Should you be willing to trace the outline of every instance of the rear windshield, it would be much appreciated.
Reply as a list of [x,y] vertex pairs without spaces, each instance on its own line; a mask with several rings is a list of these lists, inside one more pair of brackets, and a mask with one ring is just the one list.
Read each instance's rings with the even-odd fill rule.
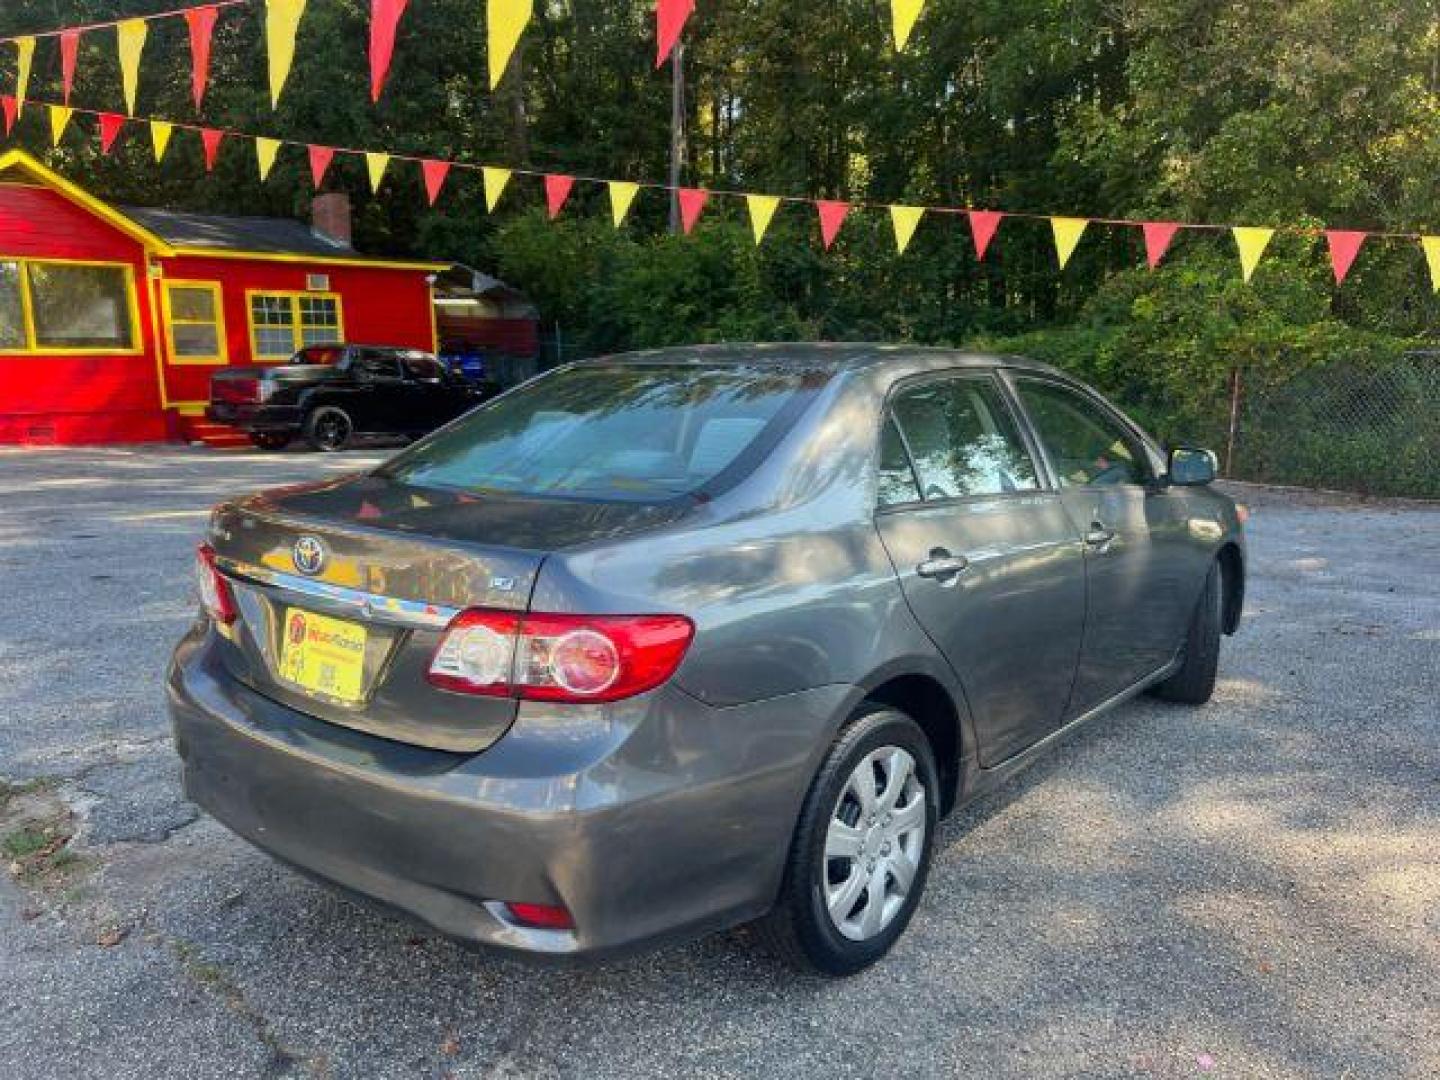
[[561,371],[514,390],[402,454],[380,470],[382,475],[410,484],[472,491],[605,500],[652,502],[684,496],[714,484],[728,470],[743,471],[785,431],[826,377],[815,372],[777,368],[698,368],[679,365],[586,365]]

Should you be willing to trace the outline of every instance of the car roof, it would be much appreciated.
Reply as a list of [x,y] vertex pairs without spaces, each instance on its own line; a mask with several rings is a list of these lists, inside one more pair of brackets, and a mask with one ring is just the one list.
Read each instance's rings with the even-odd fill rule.
[[839,371],[872,368],[900,369],[908,373],[962,367],[1010,367],[1060,374],[1049,365],[1022,357],[949,348],[899,344],[853,342],[775,342],[771,343],[735,343],[668,347],[597,357],[581,362],[587,364],[680,364],[709,367],[791,366]]

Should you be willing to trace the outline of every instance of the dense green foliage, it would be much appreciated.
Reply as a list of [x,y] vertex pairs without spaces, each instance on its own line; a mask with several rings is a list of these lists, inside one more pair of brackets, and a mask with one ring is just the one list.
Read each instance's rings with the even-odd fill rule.
[[[893,52],[885,0],[703,0],[689,30],[686,182],[724,190],[1194,222],[1440,232],[1440,16],[1431,0],[1251,0],[931,0],[906,53]],[[897,256],[883,209],[853,213],[832,252],[821,252],[813,208],[787,203],[757,251],[739,199],[714,199],[692,238],[665,236],[665,198],[647,189],[623,230],[612,230],[602,188],[581,183],[561,222],[544,220],[538,179],[517,178],[497,215],[486,217],[475,177],[457,175],[438,210],[426,210],[415,170],[397,166],[377,199],[368,193],[359,159],[338,159],[332,176],[357,198],[360,242],[370,248],[460,258],[493,269],[537,298],[547,324],[581,351],[725,338],[882,338],[1019,348],[1054,360],[1113,390],[1163,434],[1219,437],[1232,368],[1260,374],[1349,360],[1377,364],[1425,336],[1439,311],[1418,245],[1411,239],[1370,240],[1342,289],[1335,289],[1319,238],[1279,235],[1250,285],[1241,284],[1232,238],[1220,231],[1182,232],[1160,270],[1146,271],[1138,229],[1093,225],[1061,274],[1045,221],[1008,219],[980,264],[961,216],[928,215],[906,255]],[[666,175],[669,74],[654,71],[651,0],[544,1],[501,90],[486,89],[481,0],[414,0],[402,26],[390,84],[378,108],[368,103],[364,0],[313,0],[301,31],[299,61],[278,113],[266,102],[257,5],[222,16],[205,122],[291,138],[597,176],[657,181]],[[142,131],[110,160],[74,132],[50,158],[111,198],[250,212],[303,213],[309,190],[303,153],[287,150],[268,185],[258,184],[249,148],[229,146],[214,176],[205,176],[195,139],[179,137],[163,171],[150,162]],[[141,113],[192,118],[182,23],[153,29],[141,89]],[[10,0],[0,14],[0,34],[157,9],[154,0]],[[110,34],[86,36],[74,101],[87,107],[119,108],[118,72]],[[45,42],[37,54],[32,97],[58,100],[58,50]],[[24,117],[16,138],[33,149],[48,143],[42,109]]]

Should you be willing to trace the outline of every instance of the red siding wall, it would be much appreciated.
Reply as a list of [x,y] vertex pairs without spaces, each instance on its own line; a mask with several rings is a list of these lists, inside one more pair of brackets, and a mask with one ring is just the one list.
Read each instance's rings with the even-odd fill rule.
[[[247,305],[247,291],[306,292],[306,274],[327,274],[330,293],[340,294],[344,339],[351,342],[433,349],[433,330],[430,288],[425,270],[180,256],[161,260],[166,279],[220,282],[221,286],[229,364],[242,365],[258,362],[252,358]],[[209,377],[214,367],[198,366],[167,366],[167,389],[171,401],[199,401],[207,398]]]
[[50,189],[5,182],[0,185],[0,255],[119,262],[131,266],[135,281],[141,352],[135,355],[35,356],[0,355],[0,443],[36,443],[131,442],[163,439],[167,431],[160,403],[151,337],[153,324],[147,289],[145,257],[141,245]]

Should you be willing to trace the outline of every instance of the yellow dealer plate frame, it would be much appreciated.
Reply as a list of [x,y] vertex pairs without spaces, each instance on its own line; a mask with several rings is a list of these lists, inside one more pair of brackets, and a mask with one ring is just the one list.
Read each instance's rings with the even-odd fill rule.
[[368,633],[365,626],[290,606],[285,612],[280,663],[281,677],[308,692],[352,704],[360,702],[365,696],[364,665]]

